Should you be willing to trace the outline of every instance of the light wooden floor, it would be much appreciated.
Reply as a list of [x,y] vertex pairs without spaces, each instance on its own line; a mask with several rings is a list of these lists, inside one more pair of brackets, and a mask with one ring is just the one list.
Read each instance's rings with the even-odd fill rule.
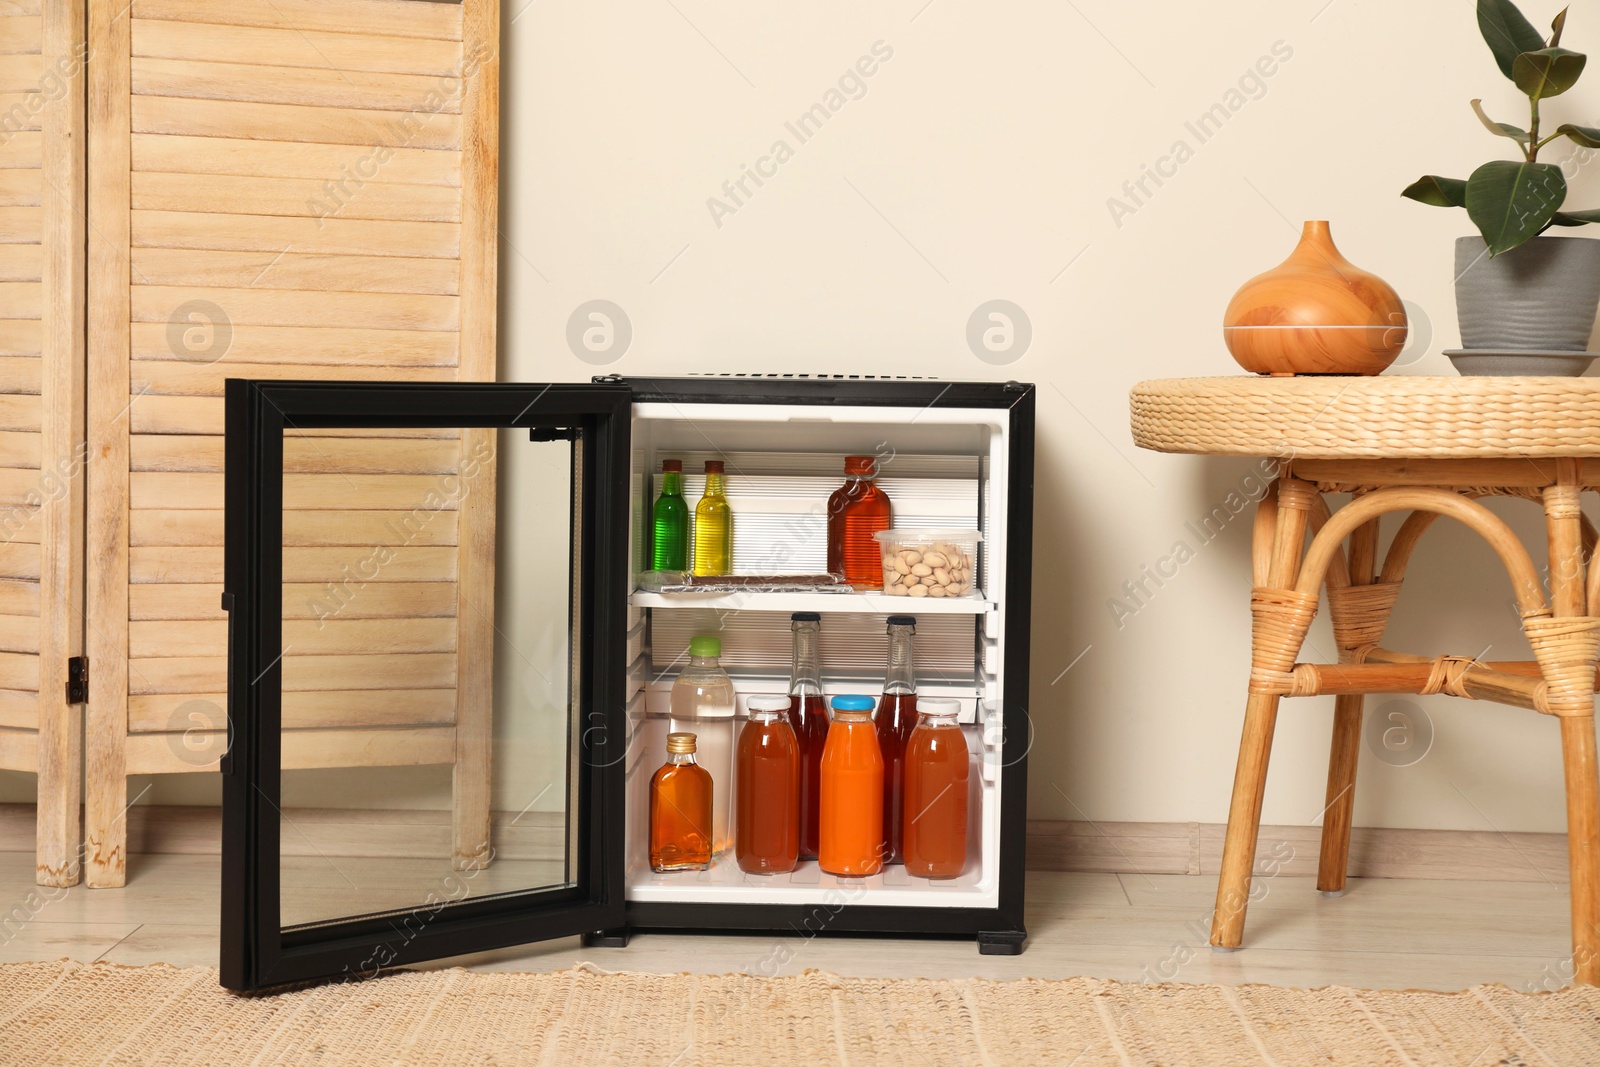
[[[928,977],[1056,978],[1082,974],[1120,979],[1317,986],[1335,984],[1377,988],[1459,989],[1480,982],[1502,982],[1516,989],[1554,988],[1564,984],[1569,950],[1566,886],[1548,883],[1390,879],[1355,880],[1343,899],[1322,899],[1308,878],[1281,876],[1265,881],[1265,896],[1251,907],[1244,951],[1214,954],[1205,942],[1216,879],[1208,876],[1033,873],[1028,876],[1028,949],[1018,957],[980,956],[971,942],[817,937],[638,935],[627,950],[581,948],[575,938],[448,961],[482,970],[550,970],[584,960],[615,970],[763,973],[763,961],[784,960],[782,974],[813,968],[859,976]],[[120,890],[45,890],[34,886],[32,854],[0,851],[0,962],[65,958],[131,963],[216,964],[220,864],[216,856],[164,855],[134,856],[127,887]]]

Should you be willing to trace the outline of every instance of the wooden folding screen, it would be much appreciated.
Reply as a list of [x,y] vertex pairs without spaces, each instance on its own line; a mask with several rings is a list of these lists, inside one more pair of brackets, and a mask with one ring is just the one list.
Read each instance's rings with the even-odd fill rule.
[[[92,886],[123,884],[128,774],[212,771],[225,746],[226,622],[222,609],[223,380],[232,377],[489,380],[495,371],[499,0],[90,0],[89,422],[88,603],[87,877]],[[455,856],[464,863],[487,842],[494,543],[493,437],[477,432],[429,436],[321,432],[286,441],[285,624],[285,764],[294,767],[455,764]],[[468,466],[476,487],[422,533],[405,534],[404,517],[432,490]],[[394,560],[351,598],[350,568],[379,546]]]
[[38,772],[38,881],[48,885],[69,885],[78,881],[82,711],[68,696],[68,662],[81,654],[83,629],[84,355],[84,14],[80,3],[0,0],[0,768]]

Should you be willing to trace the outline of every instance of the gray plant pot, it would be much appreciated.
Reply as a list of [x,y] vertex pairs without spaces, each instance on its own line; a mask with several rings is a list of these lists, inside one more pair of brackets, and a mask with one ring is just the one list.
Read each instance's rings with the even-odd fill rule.
[[1456,299],[1463,349],[1505,352],[1587,352],[1600,301],[1600,241],[1590,238],[1539,236],[1512,250],[1491,258],[1480,235],[1458,238],[1455,248]]

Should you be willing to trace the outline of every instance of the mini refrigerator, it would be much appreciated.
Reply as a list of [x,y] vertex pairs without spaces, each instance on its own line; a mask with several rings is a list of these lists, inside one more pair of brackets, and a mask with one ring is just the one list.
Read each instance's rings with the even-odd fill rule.
[[[625,947],[632,931],[748,932],[791,937],[857,935],[967,937],[985,954],[1022,951],[1027,758],[1033,735],[1028,691],[1035,391],[1033,385],[845,375],[779,374],[597,379],[585,384],[229,380],[226,398],[225,609],[228,613],[229,749],[225,758],[221,983],[242,992],[579,934],[594,947]],[[807,859],[786,875],[744,875],[728,854],[708,870],[655,874],[648,863],[648,783],[664,759],[669,689],[693,634],[718,634],[741,721],[750,696],[788,694],[791,613],[820,613],[823,684],[828,694],[881,692],[889,614],[915,615],[918,694],[956,698],[970,756],[968,862],[959,878],[922,880],[895,864],[868,878],[835,878]],[[941,600],[834,591],[649,592],[640,587],[663,458],[681,459],[691,508],[705,460],[723,460],[733,519],[734,574],[811,574],[825,570],[826,506],[848,455],[873,455],[899,529],[981,529],[972,589]]]

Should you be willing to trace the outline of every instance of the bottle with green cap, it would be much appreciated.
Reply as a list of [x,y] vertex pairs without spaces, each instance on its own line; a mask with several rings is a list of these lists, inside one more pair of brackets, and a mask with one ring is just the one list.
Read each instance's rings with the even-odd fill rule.
[[688,664],[678,674],[670,693],[670,731],[697,734],[697,763],[711,775],[713,786],[712,821],[712,850],[714,859],[721,857],[733,846],[729,816],[733,780],[735,695],[731,680],[720,664],[721,642],[716,635],[697,635],[690,640]]

